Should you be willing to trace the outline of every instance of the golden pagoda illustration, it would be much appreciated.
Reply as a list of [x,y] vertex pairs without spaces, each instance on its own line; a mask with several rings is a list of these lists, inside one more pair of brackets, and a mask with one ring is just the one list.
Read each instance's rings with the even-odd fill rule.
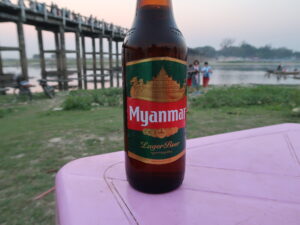
[[175,134],[179,131],[179,128],[175,128],[177,127],[173,128],[168,128],[152,129],[144,129],[143,132],[144,135],[151,136],[151,137],[163,139],[164,138],[169,137]]
[[131,84],[132,86],[130,90],[130,94],[132,98],[157,102],[175,102],[181,100],[185,95],[185,88],[180,88],[180,84],[178,83],[169,76],[164,68],[162,68],[157,76],[151,81],[145,83],[141,78],[139,81],[137,77],[131,78]]

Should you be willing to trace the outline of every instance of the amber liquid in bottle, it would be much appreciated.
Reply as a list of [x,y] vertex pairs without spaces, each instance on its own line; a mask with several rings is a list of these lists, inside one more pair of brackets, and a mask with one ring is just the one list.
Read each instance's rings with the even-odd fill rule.
[[[128,127],[127,123],[128,117],[126,90],[128,83],[126,82],[126,64],[133,61],[158,57],[169,57],[183,61],[187,61],[187,48],[183,37],[181,33],[178,29],[174,20],[171,0],[138,0],[136,14],[133,26],[128,33],[123,45],[123,77],[124,99],[124,119],[125,141],[125,158],[127,178],[131,186],[140,191],[148,193],[161,193],[168,192],[177,188],[182,184],[184,178],[185,168],[185,153],[176,161],[170,163],[158,165],[145,163],[128,156]],[[182,140],[185,144],[185,140]]]

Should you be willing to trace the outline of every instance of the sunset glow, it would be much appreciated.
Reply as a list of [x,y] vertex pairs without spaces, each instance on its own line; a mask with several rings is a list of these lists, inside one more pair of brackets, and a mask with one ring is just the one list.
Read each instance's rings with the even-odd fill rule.
[[[300,51],[299,37],[300,15],[298,11],[300,7],[300,1],[296,0],[226,0],[204,0],[200,1],[196,0],[173,0],[174,11],[177,23],[184,35],[190,47],[195,47],[209,45],[219,49],[220,42],[225,38],[232,38],[236,40],[236,44],[246,41],[256,46],[262,46],[269,44],[275,47],[286,47]],[[103,0],[56,0],[55,3],[62,8],[67,8],[73,11],[80,13],[85,16],[93,15],[99,19],[129,28],[133,21],[136,4],[136,0],[115,0],[111,1]],[[15,27],[11,24],[0,24],[1,33],[0,44],[6,46],[13,46],[17,44]],[[29,26],[25,26],[26,37],[26,41],[29,46],[28,55],[39,52],[36,45],[36,33],[34,28]],[[45,0],[46,4],[51,4],[52,0]],[[50,38],[49,39],[49,45],[52,45]]]

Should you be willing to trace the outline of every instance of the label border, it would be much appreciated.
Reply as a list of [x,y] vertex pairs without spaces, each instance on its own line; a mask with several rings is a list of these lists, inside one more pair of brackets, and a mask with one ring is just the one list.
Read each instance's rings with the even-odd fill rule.
[[142,162],[147,164],[162,165],[172,163],[176,161],[182,157],[186,154],[186,150],[184,149],[183,151],[176,155],[170,158],[158,160],[159,159],[151,159],[142,157],[133,153],[132,153],[129,149],[128,154],[129,157]]
[[[127,70],[131,71],[132,70],[140,69],[145,69],[148,65],[150,63],[154,65],[160,65],[160,60],[163,65],[169,66],[168,62],[172,65],[176,65],[177,70],[172,69],[171,72],[172,76],[171,76],[173,80],[181,84],[179,85],[185,84],[184,81],[181,81],[181,76],[178,75],[178,71],[180,74],[185,71],[186,72],[187,61],[176,58],[170,57],[164,56],[166,57],[155,57],[147,58],[136,60],[131,61],[126,63],[126,71],[130,74]],[[157,159],[154,159],[145,152],[142,154],[143,156],[140,155],[139,152],[131,151],[131,147],[139,149],[139,146],[130,146],[129,149],[127,147],[127,156],[130,158],[146,164],[153,165],[163,165],[173,163],[178,160],[183,158],[186,154],[186,142],[185,138],[180,142],[182,146],[178,149],[172,150],[172,154],[167,155],[170,157],[154,157]],[[156,77],[152,75],[154,74],[146,73],[147,76],[154,77]],[[126,96],[129,97],[127,90],[126,88]],[[132,139],[128,137],[128,142]],[[130,81],[126,80],[126,84]],[[183,128],[185,133],[185,127]],[[141,64],[141,66],[138,65]],[[143,78],[144,80],[144,75]]]
[[187,65],[187,62],[183,60],[178,59],[170,57],[154,57],[152,58],[148,58],[140,60],[137,60],[129,62],[126,63],[126,66],[129,66],[141,63],[153,61],[165,61],[163,60],[175,62],[185,65]]

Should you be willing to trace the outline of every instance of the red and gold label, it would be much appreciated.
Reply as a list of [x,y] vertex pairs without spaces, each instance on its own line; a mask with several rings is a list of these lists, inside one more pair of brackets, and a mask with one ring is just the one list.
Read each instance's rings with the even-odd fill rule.
[[186,105],[187,100],[186,95],[186,62],[176,59],[168,57],[159,57],[130,62],[126,64],[126,86],[127,110],[127,130],[128,156],[148,164],[164,164],[171,163],[182,157],[185,153],[185,137],[186,115],[187,110]]

